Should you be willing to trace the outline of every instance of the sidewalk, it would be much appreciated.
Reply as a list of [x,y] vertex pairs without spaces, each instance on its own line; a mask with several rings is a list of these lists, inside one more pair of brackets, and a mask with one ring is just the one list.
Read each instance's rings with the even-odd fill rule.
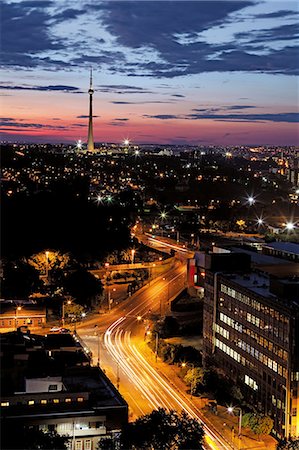
[[[237,450],[276,450],[277,441],[272,437],[268,435],[264,435],[259,439],[251,430],[242,428],[242,432],[241,439],[238,438],[238,427],[239,419],[238,417],[228,413],[226,407],[218,405],[217,408],[217,415],[211,412],[208,407],[205,406],[206,402],[199,397],[194,397],[193,395],[192,402],[198,411],[198,415],[203,417],[201,418],[214,428]],[[179,376],[180,369],[175,365],[169,365],[158,358],[158,360],[155,364],[155,369],[166,377],[170,383],[174,386],[190,401],[190,395],[187,386]],[[141,351],[149,362],[153,362],[155,360],[155,356],[145,341],[140,346],[140,340],[136,341],[140,351]]]

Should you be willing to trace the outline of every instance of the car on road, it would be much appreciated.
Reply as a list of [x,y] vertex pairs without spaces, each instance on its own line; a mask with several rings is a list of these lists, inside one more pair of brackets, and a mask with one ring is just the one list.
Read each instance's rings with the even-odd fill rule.
[[50,330],[50,332],[60,332],[61,331],[61,327],[55,326],[53,326]]
[[53,326],[50,330],[50,332],[57,333],[70,333],[71,331],[70,329],[62,327],[57,326]]

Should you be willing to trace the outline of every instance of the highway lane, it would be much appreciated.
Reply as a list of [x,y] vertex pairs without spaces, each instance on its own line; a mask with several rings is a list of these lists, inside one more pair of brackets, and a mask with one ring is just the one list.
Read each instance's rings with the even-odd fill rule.
[[[102,340],[100,351],[100,366],[105,369],[107,374],[120,390],[129,405],[132,419],[159,407],[180,411],[184,410],[192,417],[202,421],[202,415],[188,396],[176,387],[171,380],[163,375],[155,366],[154,358],[150,361],[142,351],[149,315],[159,312],[167,303],[167,298],[177,292],[185,285],[185,265],[179,265],[157,280],[151,281],[150,285],[135,294],[122,306],[113,311],[111,315],[106,315],[98,325],[96,333],[100,333]],[[204,424],[205,430],[207,436],[209,447],[216,449],[231,449],[230,445],[216,432],[210,424]],[[99,341],[92,326],[88,329],[83,327],[78,330],[81,337],[91,348],[95,357],[93,362],[97,362],[97,345]],[[142,316],[142,320],[137,319]]]

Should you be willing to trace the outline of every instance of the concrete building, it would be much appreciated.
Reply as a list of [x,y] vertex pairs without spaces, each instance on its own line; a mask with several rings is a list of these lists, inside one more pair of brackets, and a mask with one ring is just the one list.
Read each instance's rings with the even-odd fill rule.
[[[74,450],[95,450],[99,441],[103,436],[118,434],[128,420],[128,408],[127,404],[110,381],[100,369],[89,365],[89,355],[84,352],[79,342],[70,335],[54,335],[54,340],[47,337],[21,333],[19,329],[17,332],[1,334],[2,364],[3,369],[1,386],[2,390],[1,402],[2,412],[2,433],[5,433],[5,425],[19,427],[32,428],[44,431],[55,431],[59,434],[69,436],[69,449]],[[57,342],[61,339],[60,348]]]
[[203,358],[206,365],[212,362],[227,376],[239,385],[244,393],[246,401],[260,411],[271,416],[274,421],[274,432],[278,438],[299,436],[299,402],[298,398],[299,382],[299,264],[272,265],[250,268],[249,255],[236,253],[206,255],[204,283],[204,306],[203,327],[204,347]]
[[40,327],[46,324],[46,308],[43,306],[27,302],[23,303],[20,301],[1,301],[0,320],[0,329],[7,328],[16,329],[21,326],[26,326],[30,328]]
[[264,244],[262,250],[264,254],[273,256],[285,259],[291,261],[295,262],[299,262],[299,244],[288,242],[270,242],[272,243]]

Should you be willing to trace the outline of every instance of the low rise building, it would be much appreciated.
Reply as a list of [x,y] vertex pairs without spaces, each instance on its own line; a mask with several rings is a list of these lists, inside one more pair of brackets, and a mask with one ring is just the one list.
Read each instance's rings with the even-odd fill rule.
[[29,302],[24,303],[21,301],[12,301],[8,300],[6,301],[1,301],[0,318],[0,329],[16,329],[21,326],[26,326],[30,328],[35,328],[45,326],[47,318],[46,315],[46,307]]
[[[127,404],[104,373],[97,367],[90,367],[88,357],[78,342],[69,335],[55,335],[55,343],[50,335],[46,337],[25,333],[17,332],[1,334],[2,352],[2,367],[4,367],[1,386],[2,390],[1,402],[2,412],[2,432],[5,433],[5,425],[28,428],[32,428],[46,432],[55,431],[59,434],[69,437],[69,448],[73,450],[93,450],[97,448],[98,442],[103,436],[119,434],[128,420],[128,408]],[[73,340],[72,344],[65,341],[67,336]],[[63,340],[59,348],[58,342],[59,338]]]

